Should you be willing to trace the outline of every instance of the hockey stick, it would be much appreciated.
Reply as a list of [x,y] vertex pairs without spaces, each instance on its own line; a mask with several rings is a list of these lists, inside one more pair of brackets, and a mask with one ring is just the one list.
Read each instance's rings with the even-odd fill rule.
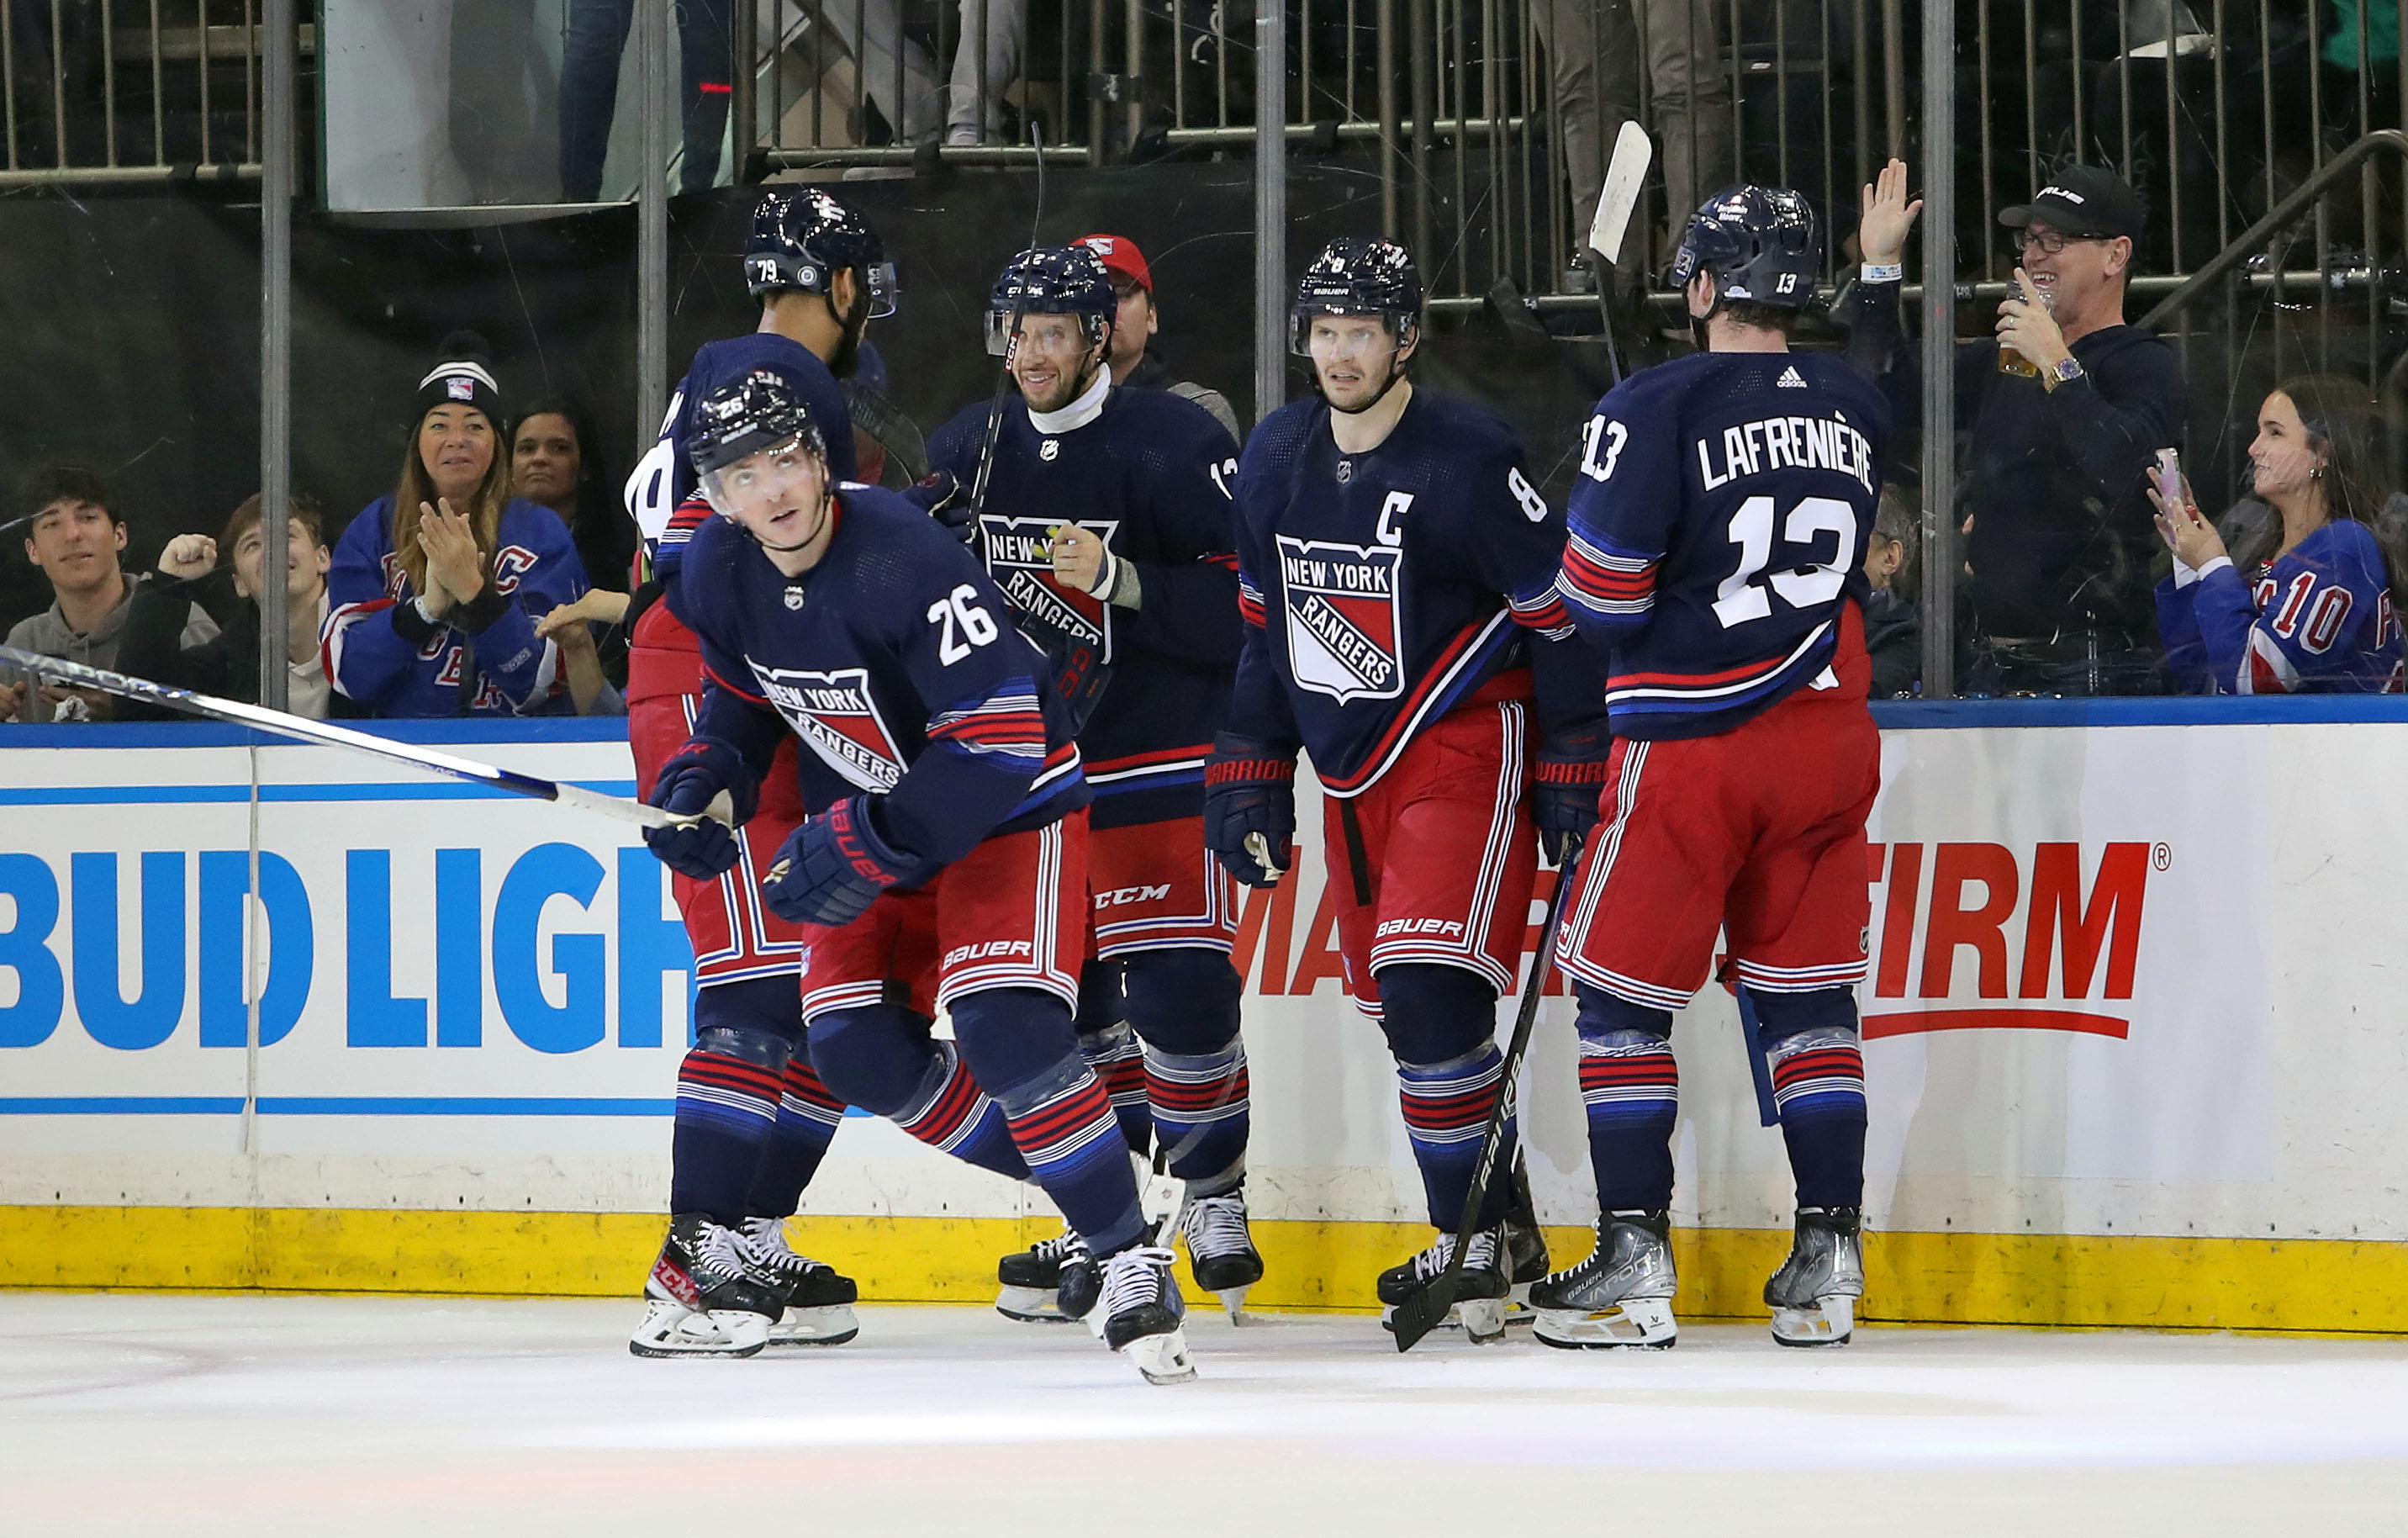
[[1504,1128],[1513,1098],[1514,1077],[1530,1043],[1538,1010],[1555,957],[1556,932],[1569,894],[1575,883],[1580,851],[1577,846],[1567,852],[1548,910],[1545,929],[1522,994],[1515,1027],[1500,1067],[1498,1098],[1490,1114],[1446,1269],[1428,1286],[1396,1306],[1389,1321],[1399,1354],[1410,1349],[1444,1320],[1457,1300],[1468,1247],[1478,1228],[1486,1192],[1504,1141]]
[[1778,1126],[1778,1111],[1759,1020],[1752,999],[1744,984],[1740,984],[1733,988],[1743,1029],[1744,1042],[1762,1128]]
[[342,726],[0,645],[0,664],[66,684],[169,707],[192,714],[251,726],[300,740],[360,752],[520,796],[552,801],[647,827],[674,827],[693,822],[640,802],[487,765]]
[[1588,234],[1588,248],[1597,266],[1597,289],[1612,379],[1618,385],[1625,377],[1616,338],[1612,309],[1618,262],[1630,220],[1642,193],[1653,152],[1652,140],[1636,121],[1627,121],[1618,136]]

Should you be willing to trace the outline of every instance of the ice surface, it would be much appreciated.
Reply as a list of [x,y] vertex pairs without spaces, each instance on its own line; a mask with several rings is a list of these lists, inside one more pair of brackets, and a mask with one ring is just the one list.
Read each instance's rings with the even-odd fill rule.
[[1842,1353],[1780,1351],[1758,1326],[1689,1326],[1675,1352],[1638,1356],[1551,1352],[1517,1330],[1509,1344],[1481,1349],[1443,1332],[1403,1358],[1368,1317],[1275,1317],[1239,1331],[1200,1311],[1190,1319],[1200,1381],[1154,1389],[1079,1329],[1020,1326],[968,1309],[867,1308],[856,1344],[729,1362],[647,1362],[624,1352],[636,1303],[377,1298],[16,1294],[0,1302],[0,1531],[12,1534],[603,1534],[721,1531],[917,1533],[1409,1534],[1445,1525],[1528,1534],[1652,1531],[1682,1534],[1919,1531],[2070,1538],[2090,1532],[2391,1532],[2408,1522],[2408,1342],[1996,1330],[1867,1330]]

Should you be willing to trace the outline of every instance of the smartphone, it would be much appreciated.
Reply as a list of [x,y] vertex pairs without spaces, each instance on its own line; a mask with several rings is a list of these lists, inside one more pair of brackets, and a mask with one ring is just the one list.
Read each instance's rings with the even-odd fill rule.
[[2158,490],[2169,516],[2176,516],[2185,504],[2183,477],[2177,450],[2170,447],[2157,451],[2157,475]]

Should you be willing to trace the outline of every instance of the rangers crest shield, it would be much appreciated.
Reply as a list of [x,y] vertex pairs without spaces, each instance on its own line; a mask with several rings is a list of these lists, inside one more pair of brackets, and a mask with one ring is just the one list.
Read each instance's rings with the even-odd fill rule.
[[891,791],[901,778],[906,765],[870,691],[867,668],[855,668],[824,672],[767,668],[755,663],[752,670],[767,699],[808,746],[849,783],[871,794]]
[[1403,629],[1398,576],[1401,549],[1389,546],[1361,546],[1281,536],[1277,537],[1291,664],[1297,685],[1345,702],[1354,698],[1396,698],[1402,694],[1405,670],[1401,651]]
[[[1012,610],[1015,625],[1051,658],[1082,651],[1107,664],[1112,660],[1112,619],[1110,607],[1091,595],[1062,586],[1054,574],[1049,531],[1065,520],[1010,516],[981,512],[981,558]],[[1118,521],[1080,521],[1076,525],[1097,535],[1109,548]]]

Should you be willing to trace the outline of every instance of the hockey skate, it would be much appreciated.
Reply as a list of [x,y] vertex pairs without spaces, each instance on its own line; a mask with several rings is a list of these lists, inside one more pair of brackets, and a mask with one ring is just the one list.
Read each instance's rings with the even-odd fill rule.
[[1764,1289],[1764,1300],[1773,1310],[1771,1331],[1777,1344],[1797,1347],[1845,1346],[1852,1337],[1855,1304],[1864,1292],[1859,1209],[1852,1208],[1800,1208],[1797,1214],[1792,1252]]
[[643,1322],[628,1341],[631,1353],[643,1358],[749,1357],[761,1351],[768,1342],[770,1326],[784,1314],[781,1296],[749,1274],[743,1236],[699,1213],[674,1215],[661,1252],[645,1286],[647,1308]]
[[1028,1250],[1005,1257],[998,1264],[999,1291],[995,1307],[1007,1317],[1023,1322],[1061,1323],[1083,1319],[1093,1309],[1101,1285],[1099,1270],[1082,1238],[1066,1227],[1063,1233],[1037,1243]]
[[[1500,1257],[1503,1230],[1501,1227],[1474,1233],[1468,1248],[1455,1303],[1445,1322],[1461,1326],[1473,1343],[1488,1344],[1503,1337],[1509,1285]],[[1394,1308],[1428,1286],[1445,1271],[1454,1252],[1455,1236],[1449,1232],[1408,1261],[1382,1272],[1376,1287],[1383,1308],[1383,1326],[1391,1330]]]
[[1181,1228],[1189,1246],[1193,1275],[1198,1286],[1218,1296],[1233,1325],[1240,1324],[1246,1293],[1264,1274],[1263,1259],[1251,1240],[1242,1195],[1235,1191],[1191,1200],[1182,1215]]
[[782,1218],[756,1216],[746,1219],[741,1240],[748,1275],[783,1301],[783,1315],[769,1327],[768,1343],[773,1345],[836,1344],[851,1341],[859,1331],[853,1305],[858,1298],[855,1284],[824,1263],[799,1255],[789,1246]]
[[1504,1222],[1505,1272],[1509,1285],[1505,1314],[1508,1325],[1529,1325],[1536,1317],[1528,1301],[1531,1286],[1550,1273],[1550,1256],[1535,1210],[1525,1163],[1517,1157],[1512,1172],[1511,1201]]
[[1132,1359],[1149,1383],[1162,1385],[1192,1380],[1197,1374],[1183,1334],[1184,1303],[1172,1273],[1175,1257],[1168,1248],[1140,1244],[1111,1256],[1102,1265],[1101,1293],[1093,1316],[1102,1321],[1099,1335],[1112,1351]]
[[1677,1325],[1670,1309],[1677,1279],[1669,1240],[1669,1213],[1623,1211],[1600,1215],[1593,1254],[1572,1269],[1548,1276],[1531,1289],[1537,1339],[1552,1346],[1575,1349],[1670,1348],[1677,1343]]

